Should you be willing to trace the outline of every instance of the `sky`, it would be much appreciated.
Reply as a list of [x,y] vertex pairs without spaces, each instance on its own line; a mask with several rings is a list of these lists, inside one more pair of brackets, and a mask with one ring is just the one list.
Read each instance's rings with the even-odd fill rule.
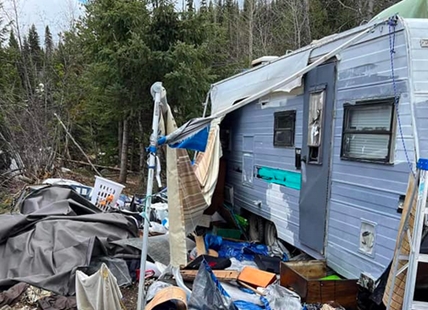
[[29,27],[33,24],[35,25],[42,40],[43,40],[45,28],[48,24],[56,42],[58,38],[57,34],[68,29],[71,22],[83,12],[83,8],[81,3],[84,0],[2,0],[4,8],[1,14],[4,15],[6,21],[14,20],[14,2],[16,3],[19,19],[19,23],[23,33],[26,33]]
[[[3,12],[0,13],[5,16],[5,20],[8,21],[14,20],[14,16],[13,3],[15,2],[18,9],[18,13],[20,21],[19,23],[23,33],[27,33],[29,27],[33,24],[35,25],[37,29],[42,42],[44,38],[44,30],[47,24],[48,25],[53,35],[54,41],[57,42],[58,38],[57,34],[68,29],[73,20],[79,17],[84,11],[82,4],[88,0],[0,0],[4,4]],[[182,0],[176,0],[177,6],[181,6]],[[199,0],[195,0],[196,7],[199,3]]]

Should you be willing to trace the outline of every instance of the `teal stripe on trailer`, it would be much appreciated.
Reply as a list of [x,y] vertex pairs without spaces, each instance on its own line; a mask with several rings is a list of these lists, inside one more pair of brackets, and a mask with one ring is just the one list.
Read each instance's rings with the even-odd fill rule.
[[259,167],[257,173],[257,177],[269,183],[277,184],[294,189],[300,190],[301,186],[301,173],[266,167]]

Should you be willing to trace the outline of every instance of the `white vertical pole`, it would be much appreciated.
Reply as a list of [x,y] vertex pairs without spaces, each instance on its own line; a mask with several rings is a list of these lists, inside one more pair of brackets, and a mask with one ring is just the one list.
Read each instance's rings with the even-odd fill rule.
[[148,169],[147,187],[145,203],[145,209],[143,215],[144,231],[142,240],[142,245],[140,269],[140,274],[138,296],[137,310],[144,310],[146,299],[144,288],[145,282],[145,275],[148,246],[148,240],[150,220],[149,220],[151,207],[153,184],[156,166],[156,150],[157,146],[160,112],[162,85],[160,82],[156,87],[152,86],[152,91],[155,93],[154,98],[154,108],[152,126],[152,133],[150,139],[149,153],[150,153]]

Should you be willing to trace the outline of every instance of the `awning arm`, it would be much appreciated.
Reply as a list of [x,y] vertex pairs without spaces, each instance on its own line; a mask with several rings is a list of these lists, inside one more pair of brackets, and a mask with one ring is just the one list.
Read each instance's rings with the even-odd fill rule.
[[207,109],[210,98],[210,95],[212,90],[212,86],[211,86],[209,91],[207,93],[205,102],[202,104],[204,104],[204,108],[202,117],[205,118],[206,116]]
[[390,19],[385,19],[372,25],[363,30],[358,34],[347,41],[343,44],[321,57],[309,65],[294,74],[270,87],[256,93],[246,98],[238,103],[227,108],[212,115],[209,117],[213,119],[217,118],[222,117],[258,99],[267,95],[276,89],[291,82],[295,79],[303,75],[319,65],[323,63],[329,59],[335,56],[344,49],[348,47],[361,38],[382,24],[384,24]]

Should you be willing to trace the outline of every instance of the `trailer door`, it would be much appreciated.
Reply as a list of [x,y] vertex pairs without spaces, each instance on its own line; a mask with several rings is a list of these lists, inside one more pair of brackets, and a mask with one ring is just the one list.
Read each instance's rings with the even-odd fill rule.
[[305,78],[305,88],[303,118],[303,137],[301,154],[302,164],[302,176],[299,207],[300,214],[299,233],[301,243],[323,254],[326,226],[327,204],[328,200],[329,182],[330,159],[332,148],[332,129],[334,106],[334,98],[336,73],[335,62],[331,62],[320,66],[308,72]]

